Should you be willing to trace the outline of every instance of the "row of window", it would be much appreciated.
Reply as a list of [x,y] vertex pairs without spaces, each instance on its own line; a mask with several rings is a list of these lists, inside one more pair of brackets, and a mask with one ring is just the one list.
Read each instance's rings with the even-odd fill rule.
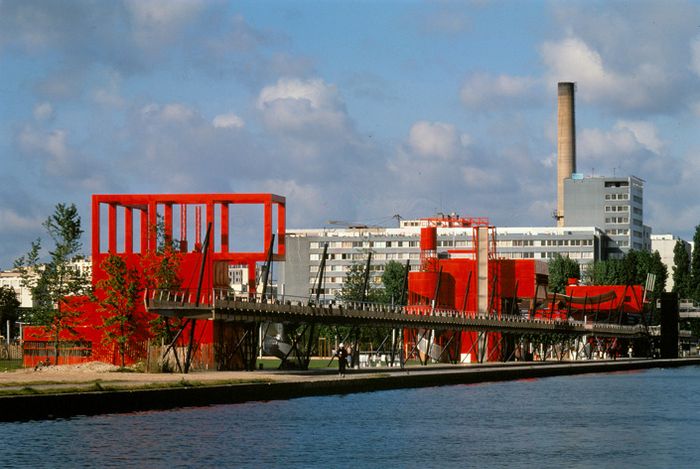
[[[401,241],[334,241],[328,242],[328,247],[331,249],[342,249],[365,248],[394,248],[417,247],[419,246],[419,241],[414,241],[405,240]],[[324,244],[321,242],[310,242],[310,249],[322,249]]]
[[627,217],[606,217],[605,219],[605,223],[608,224],[628,224],[629,222],[629,218]]
[[614,205],[610,206],[606,205],[605,207],[605,211],[606,213],[615,212],[628,212],[629,210],[629,206],[627,205]]
[[606,234],[614,236],[616,235],[621,236],[619,235],[628,236],[629,234],[629,229],[608,229],[607,231],[606,229]]
[[558,253],[564,257],[568,257],[572,259],[594,259],[594,252],[542,252],[538,253],[532,252],[523,252],[521,253],[517,252],[515,253],[499,253],[499,257],[511,259],[532,259],[536,258],[543,259],[553,259]]
[[606,194],[605,196],[605,200],[628,200],[629,198],[629,194],[627,193],[615,193],[611,194]]

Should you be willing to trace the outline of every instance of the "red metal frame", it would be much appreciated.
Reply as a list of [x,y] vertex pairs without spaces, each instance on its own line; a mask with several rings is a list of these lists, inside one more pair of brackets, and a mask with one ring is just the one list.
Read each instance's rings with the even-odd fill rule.
[[[195,288],[199,274],[203,267],[201,291],[210,291],[217,283],[229,282],[225,269],[228,264],[247,265],[248,271],[249,292],[255,292],[256,282],[256,264],[267,260],[270,243],[274,233],[277,246],[272,257],[272,261],[283,261],[285,256],[286,200],[282,196],[266,193],[251,194],[97,194],[92,196],[92,282],[95,287],[106,275],[101,266],[103,261],[110,253],[122,256],[130,266],[143,270],[142,257],[157,250],[157,225],[159,213],[162,217],[165,242],[173,241],[174,217],[177,211],[180,217],[180,243],[176,248],[180,253],[180,276],[184,288]],[[262,205],[263,211],[262,250],[254,252],[232,252],[230,239],[232,235],[229,224],[230,206],[239,204]],[[75,328],[77,334],[63,339],[92,343],[91,356],[76,358],[80,361],[98,359],[115,360],[114,351],[106,349],[102,342],[101,324],[103,315],[96,304],[87,302]],[[188,206],[195,206],[195,243],[189,248],[187,240],[187,216]],[[215,340],[211,321],[204,321],[196,327],[203,343],[211,343]],[[204,208],[205,226],[211,223],[212,227],[207,255],[203,256],[201,241],[202,227],[202,208]],[[26,335],[28,340],[49,341],[41,328],[28,326]],[[277,209],[277,229],[273,234],[273,211]],[[135,222],[139,224],[137,249],[134,233]],[[139,331],[139,336],[145,340],[149,335],[149,330]],[[101,215],[106,205],[107,222],[102,224]],[[106,233],[106,246],[101,246],[102,233]],[[123,236],[122,248],[118,249],[119,233]],[[34,359],[43,360],[39,353]],[[206,257],[206,264],[202,266],[202,260]],[[139,357],[129,357],[131,362]]]

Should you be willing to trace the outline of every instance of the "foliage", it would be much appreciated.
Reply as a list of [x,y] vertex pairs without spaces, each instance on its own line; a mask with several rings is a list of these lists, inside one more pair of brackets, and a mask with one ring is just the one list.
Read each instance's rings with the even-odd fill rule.
[[33,308],[29,319],[34,323],[42,326],[47,334],[53,338],[55,350],[55,362],[58,363],[61,334],[75,335],[74,329],[82,307],[89,299],[83,296],[91,294],[91,285],[87,274],[82,272],[74,263],[83,258],[80,254],[82,247],[80,238],[83,232],[79,215],[74,204],[68,205],[61,203],[56,205],[54,212],[43,224],[54,244],[54,249],[49,252],[49,260],[45,264],[40,262],[41,240],[33,241],[29,252],[15,261],[15,267],[20,271],[23,285],[31,290],[33,302]]
[[581,278],[579,263],[569,258],[568,256],[564,257],[557,253],[554,258],[548,262],[549,280],[549,290],[552,292],[560,293],[564,292],[569,278]]
[[372,285],[371,278],[367,285],[367,289],[364,293],[365,281],[365,263],[357,262],[351,265],[347,273],[339,296],[344,301],[361,301],[372,302],[379,302],[382,297],[382,291]]
[[125,367],[125,355],[127,347],[133,340],[137,332],[142,326],[143,317],[139,310],[142,290],[141,285],[141,280],[138,269],[128,266],[123,257],[111,253],[101,264],[102,269],[108,277],[98,282],[97,287],[103,296],[99,299],[100,310],[106,313],[103,319],[103,344],[116,344],[119,352],[122,367]]
[[386,304],[398,304],[401,300],[403,292],[405,275],[406,270],[405,266],[398,262],[392,260],[385,265],[385,269],[381,277],[383,288],[381,296],[381,301]]
[[[145,253],[141,258],[141,267],[143,275],[143,288],[150,290],[162,289],[167,290],[177,290],[181,288],[183,282],[180,275],[181,269],[182,254],[175,247],[180,243],[175,240],[166,243],[163,221],[160,219],[154,228],[156,232],[157,246],[156,251]],[[176,320],[171,324],[160,316],[156,316],[150,323],[150,332],[156,338],[170,340],[173,331],[180,326],[181,320]]]
[[18,317],[20,302],[14,289],[9,286],[0,286],[0,329],[8,320],[12,325],[17,321]]
[[597,261],[590,265],[586,273],[587,280],[594,285],[645,285],[647,274],[651,273],[656,275],[655,284],[651,298],[659,298],[665,287],[668,273],[666,267],[663,263],[658,252],[639,251],[631,250],[621,259],[613,259],[602,261]]
[[681,241],[677,241],[674,247],[674,255],[673,278],[674,284],[673,291],[678,293],[681,298],[691,298],[691,280],[690,258],[683,242]]

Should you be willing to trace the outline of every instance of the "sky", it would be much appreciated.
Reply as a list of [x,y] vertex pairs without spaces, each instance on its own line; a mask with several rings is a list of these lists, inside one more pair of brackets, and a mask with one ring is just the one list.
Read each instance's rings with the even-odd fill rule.
[[[76,203],[86,232],[90,232],[90,196],[95,193],[209,193],[272,192],[286,197],[288,228],[316,228],[334,220],[395,227],[394,214],[406,218],[429,217],[439,212],[488,217],[495,226],[554,226],[551,214],[556,207],[556,82],[576,81],[577,171],[586,175],[634,175],[645,180],[644,217],[654,234],[672,233],[689,240],[700,221],[700,132],[700,2],[680,1],[330,1],[68,0],[62,1],[0,0],[0,269],[10,268],[14,259],[28,251],[32,239],[47,237],[41,225],[57,203]],[[84,236],[84,253],[90,253],[89,236]]]

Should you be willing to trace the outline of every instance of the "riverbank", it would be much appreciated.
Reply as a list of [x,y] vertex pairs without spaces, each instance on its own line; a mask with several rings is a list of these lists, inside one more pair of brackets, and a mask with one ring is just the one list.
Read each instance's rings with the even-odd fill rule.
[[466,384],[590,373],[618,372],[663,367],[700,366],[700,357],[668,360],[627,359],[614,361],[520,363],[453,366],[408,367],[402,370],[394,368],[379,368],[352,370],[343,378],[331,370],[228,372],[204,372],[183,374],[155,374],[71,369],[24,370],[0,375],[0,420],[7,421],[60,418],[84,415],[170,409],[179,407],[212,405],[294,398],[309,396],[366,392],[404,388]]

